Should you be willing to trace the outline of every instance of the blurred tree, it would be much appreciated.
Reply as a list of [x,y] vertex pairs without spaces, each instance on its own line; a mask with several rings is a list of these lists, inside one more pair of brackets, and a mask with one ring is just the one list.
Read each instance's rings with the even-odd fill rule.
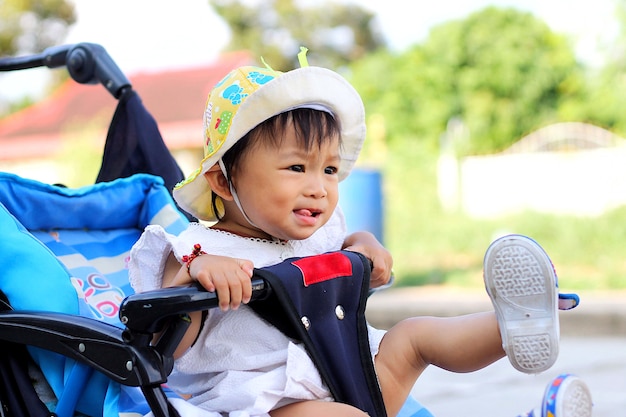
[[329,1],[311,2],[306,5],[295,0],[271,0],[255,2],[240,0],[210,0],[210,4],[229,26],[231,31],[231,40],[228,46],[229,50],[247,49],[265,60],[275,70],[289,70],[298,66],[296,57],[301,45],[309,48],[309,62],[315,65],[338,69],[353,61],[360,59],[366,54],[384,46],[382,35],[377,28],[373,14],[358,6]]
[[[41,52],[48,47],[60,44],[65,38],[68,29],[76,20],[74,5],[66,0],[0,0],[0,56],[12,56],[37,53]],[[0,95],[0,116],[13,112],[28,106],[33,103],[33,99],[26,96],[10,101]],[[49,88],[60,82],[68,76],[66,72],[52,72]]]
[[463,149],[456,148],[462,153],[481,153],[502,150],[522,136],[548,123],[560,121],[559,109],[563,102],[578,95],[584,83],[583,69],[576,61],[573,50],[564,37],[553,33],[545,23],[531,14],[513,9],[489,7],[460,20],[448,22],[434,28],[426,41],[397,56],[385,52],[370,56],[353,66],[353,81],[363,96],[369,112],[381,113],[385,118],[389,141],[417,137],[427,141],[434,149],[450,120],[461,120],[470,131],[470,139]]
[[73,4],[65,0],[0,0],[0,56],[33,53],[38,53],[50,46],[56,45],[65,38],[68,27],[74,23],[76,18]]
[[588,68],[589,77],[585,94],[578,105],[573,105],[566,108],[567,113],[572,113],[578,119],[599,125],[626,137],[626,117],[624,111],[626,107],[626,0],[616,0],[616,15],[619,28],[619,32],[612,42],[607,45],[605,51],[605,62],[600,66]]

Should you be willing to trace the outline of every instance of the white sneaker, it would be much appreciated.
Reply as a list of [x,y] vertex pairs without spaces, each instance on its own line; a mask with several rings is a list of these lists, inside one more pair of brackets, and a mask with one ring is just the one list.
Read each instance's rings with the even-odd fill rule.
[[591,394],[587,385],[583,380],[576,376],[571,374],[561,374],[552,381],[550,385],[546,388],[543,400],[542,413],[542,417],[591,417],[593,404]]
[[484,260],[484,278],[486,289],[492,301],[496,313],[504,349],[511,364],[518,370],[525,373],[539,373],[551,367],[557,359],[559,348],[558,294],[557,279],[553,266],[547,254],[534,240],[522,235],[508,235],[495,240],[487,250]]
[[528,413],[523,415],[523,417],[591,417],[593,405],[590,391],[586,383],[581,379],[575,375],[564,373],[553,379],[546,389],[542,401],[542,406],[533,410]]

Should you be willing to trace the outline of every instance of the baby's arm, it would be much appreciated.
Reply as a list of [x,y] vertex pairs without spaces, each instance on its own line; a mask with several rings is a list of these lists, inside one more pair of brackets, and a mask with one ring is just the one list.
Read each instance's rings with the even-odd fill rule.
[[390,280],[393,262],[391,254],[376,238],[373,234],[365,231],[358,231],[347,236],[343,244],[342,249],[361,253],[372,262],[373,268],[371,275],[370,284],[371,288],[375,288],[387,284]]
[[208,254],[204,253],[181,265],[172,254],[168,259],[163,280],[163,287],[186,285],[197,280],[207,291],[217,292],[220,310],[237,309],[241,303],[247,304],[250,300],[252,291],[251,286],[251,279],[253,272],[253,265],[251,261],[242,259]]
[[[188,274],[186,262],[182,266],[171,252],[166,262],[162,284],[162,288],[177,286],[188,285],[197,279],[208,291],[218,291],[219,306],[223,310],[234,309],[238,308],[240,304],[249,302],[251,295],[251,279],[253,266],[251,261],[206,254],[202,254],[192,260]],[[174,353],[174,359],[179,357],[195,342],[201,327],[202,315],[200,311],[188,313],[191,322],[182,340]]]

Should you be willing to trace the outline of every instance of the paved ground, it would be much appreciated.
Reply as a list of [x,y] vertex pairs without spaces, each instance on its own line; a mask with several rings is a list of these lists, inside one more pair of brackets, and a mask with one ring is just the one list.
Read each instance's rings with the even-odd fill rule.
[[[551,369],[539,375],[526,375],[515,370],[506,358],[480,371],[467,374],[455,374],[432,367],[428,369],[415,386],[413,395],[437,417],[514,417],[537,406],[549,381],[562,372],[572,372],[582,377],[589,386],[594,400],[594,417],[626,416],[626,292],[590,293],[582,292],[580,306],[574,310],[560,313],[561,325],[561,342],[559,359]],[[491,309],[490,301],[484,292],[432,287],[416,287],[412,288],[386,290],[370,296],[367,313],[369,322],[380,328],[386,328],[403,318],[418,315],[448,316],[469,313]]]
[[537,406],[549,381],[563,371],[577,374],[587,383],[593,396],[595,417],[626,416],[626,339],[614,337],[602,337],[576,338],[564,337],[561,342],[559,359],[551,369],[539,375],[528,375],[518,372],[511,366],[506,358],[480,371],[467,374],[456,374],[433,368],[428,369],[415,386],[412,394],[437,417],[514,417]]

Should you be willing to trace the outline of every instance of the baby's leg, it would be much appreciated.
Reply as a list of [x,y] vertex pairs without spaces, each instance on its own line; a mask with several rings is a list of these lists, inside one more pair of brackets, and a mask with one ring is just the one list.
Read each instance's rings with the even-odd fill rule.
[[330,402],[309,400],[290,404],[274,410],[269,413],[271,417],[352,417],[367,417],[368,414],[356,408],[346,404],[335,402]]
[[496,313],[482,313],[454,318],[417,318],[405,320],[392,328],[382,340],[375,364],[388,414],[395,415],[409,393],[415,381],[429,364],[456,372],[468,372],[482,368],[507,354],[512,365],[521,372],[538,373],[551,367],[558,355],[559,327],[557,309],[558,294],[555,272],[549,257],[535,241],[524,236],[510,235],[498,239],[491,244],[485,256],[484,265],[485,284]]
[[[390,417],[396,415],[406,400],[415,382],[427,366],[431,364],[455,372],[468,372],[480,369],[504,356],[496,318],[494,312],[488,312],[448,318],[422,317],[407,319],[397,324],[385,334],[374,362],[387,412]],[[368,415],[357,408],[340,403],[316,401],[305,401],[285,406],[270,412],[271,417],[316,417],[323,416],[364,417]]]
[[455,372],[469,372],[480,369],[503,357],[504,352],[495,314],[491,312],[454,317],[443,318],[429,317],[419,317],[404,320],[396,325],[385,334],[375,360],[375,365],[388,415],[392,416],[397,414],[410,392],[415,382],[429,364]]

